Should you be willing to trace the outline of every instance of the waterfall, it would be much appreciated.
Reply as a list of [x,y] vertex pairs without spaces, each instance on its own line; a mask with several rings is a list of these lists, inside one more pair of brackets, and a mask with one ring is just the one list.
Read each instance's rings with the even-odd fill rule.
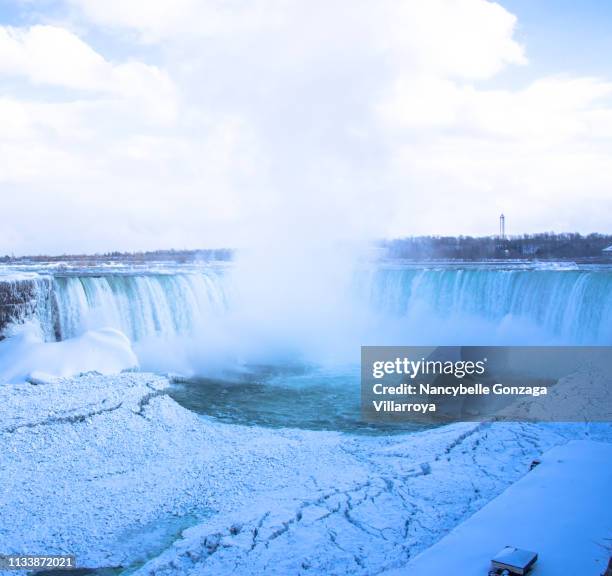
[[201,273],[155,274],[108,274],[97,276],[72,276],[55,278],[54,285],[57,303],[59,332],[61,339],[71,338],[89,328],[110,327],[120,330],[135,342],[145,337],[155,335],[171,336],[188,333],[199,323],[205,322],[207,317],[223,310],[227,305],[224,284],[219,274],[205,272]]
[[480,318],[496,324],[508,319],[523,320],[537,326],[551,335],[569,343],[584,344],[612,344],[612,271],[608,269],[598,270],[571,270],[464,268],[423,269],[390,267],[378,269],[372,273],[366,286],[369,298],[376,309],[391,317],[406,316],[417,306],[421,306],[431,314],[433,320],[452,317]]
[[[364,310],[379,319],[379,329],[392,321],[402,329],[393,333],[397,345],[403,343],[406,335],[415,332],[415,323],[429,322],[431,329],[425,336],[431,341],[440,339],[452,318],[460,319],[453,324],[455,337],[460,340],[472,324],[481,320],[491,325],[516,322],[529,323],[560,341],[575,344],[612,344],[612,270],[606,267],[567,270],[448,266],[428,269],[414,266],[381,266],[358,271],[350,299],[354,310]],[[119,329],[135,343],[152,336],[190,336],[197,328],[200,332],[213,317],[223,323],[223,315],[232,311],[231,270],[201,269],[195,271],[145,272],[100,272],[95,275],[90,271],[68,275],[40,276],[38,280],[4,285],[4,321],[22,322],[33,316],[39,319],[47,340],[73,338],[87,330],[107,327]],[[380,331],[367,334],[369,343],[383,341]],[[525,344],[518,328],[510,344]],[[354,327],[341,325],[347,334],[355,331]],[[329,322],[343,323],[348,320],[330,318]],[[278,318],[269,318],[269,325],[273,327]],[[415,310],[421,313],[415,321]]]

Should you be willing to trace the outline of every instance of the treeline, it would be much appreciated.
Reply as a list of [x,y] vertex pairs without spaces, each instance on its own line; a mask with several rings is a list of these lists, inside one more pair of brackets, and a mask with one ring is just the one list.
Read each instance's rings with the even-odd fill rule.
[[232,259],[233,251],[229,249],[203,249],[199,250],[162,250],[142,252],[120,252],[116,251],[101,254],[87,255],[61,255],[51,256],[47,255],[25,256],[20,257],[8,256],[0,257],[0,262],[8,263],[41,262],[68,262],[85,265],[111,261],[128,263],[165,262],[185,263],[201,261],[228,261]]
[[[379,242],[379,253],[382,258],[418,260],[438,259],[484,260],[489,259],[599,259],[612,260],[612,252],[603,252],[604,249],[612,245],[612,235],[597,234],[581,235],[577,233],[542,233],[509,237],[502,239],[498,237],[444,236],[431,236],[409,237]],[[224,248],[218,249],[184,250],[162,250],[142,252],[112,252],[90,255],[65,255],[51,256],[45,255],[14,257],[9,255],[0,258],[0,263],[69,262],[84,266],[113,261],[125,263],[169,262],[184,263],[203,261],[229,261],[233,260],[234,250]]]
[[606,253],[602,251],[612,244],[612,235],[594,234],[584,235],[573,233],[556,234],[551,232],[508,237],[502,239],[498,237],[481,237],[461,236],[457,237],[429,236],[403,238],[382,242],[383,257],[395,259],[456,259],[471,260],[494,259],[574,259],[586,258],[591,259],[612,258],[612,253]]

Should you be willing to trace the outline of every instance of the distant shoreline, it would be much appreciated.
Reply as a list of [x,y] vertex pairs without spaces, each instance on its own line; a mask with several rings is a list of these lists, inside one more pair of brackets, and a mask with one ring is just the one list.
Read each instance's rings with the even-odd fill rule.
[[[598,263],[612,262],[612,234],[540,233],[531,235],[474,237],[470,236],[419,236],[380,240],[372,244],[372,255],[375,260],[408,261],[420,262],[433,261],[472,262],[548,261]],[[229,262],[233,260],[237,250],[230,248],[208,248],[204,249],[162,249],[150,251],[116,251],[89,254],[33,255],[0,255],[0,264],[13,264],[51,262],[69,262],[85,264],[89,263],[114,262],[136,263],[157,262],[189,263],[205,261]]]

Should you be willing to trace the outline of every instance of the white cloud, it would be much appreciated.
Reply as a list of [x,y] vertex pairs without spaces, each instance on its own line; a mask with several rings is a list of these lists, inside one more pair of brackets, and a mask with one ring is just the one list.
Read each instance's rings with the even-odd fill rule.
[[[422,2],[412,0],[396,2],[392,0],[384,3],[385,17],[380,30],[381,37],[386,46],[400,58],[408,62],[410,71],[419,74],[466,78],[488,78],[508,64],[526,64],[526,59],[523,48],[513,36],[517,18],[498,4],[479,0],[430,0]],[[375,7],[372,12],[377,12],[379,8]],[[402,62],[396,62],[399,68]]]
[[89,90],[112,90],[112,67],[99,55],[86,44],[67,30],[53,26],[35,26],[25,29],[5,27],[0,28],[0,71],[6,74],[23,75],[36,84],[51,84],[71,88]]
[[[608,100],[612,93],[612,83],[593,78],[549,77],[539,79],[520,91],[476,89],[473,85],[459,83],[437,77],[415,76],[410,83],[401,78],[395,83],[388,95],[378,106],[378,112],[389,129],[399,130],[413,128],[460,130],[464,133],[478,133],[483,137],[503,137],[536,139],[542,142],[557,142],[580,136],[591,137],[600,132],[610,135],[609,129],[602,125],[612,109]],[[438,135],[437,130],[430,130],[431,135]]]
[[101,2],[94,0],[68,0],[69,4],[76,8],[84,17],[97,25],[133,29],[138,33],[141,42],[156,42],[174,38],[179,35],[198,36],[211,36],[231,34],[253,30],[258,30],[279,24],[285,11],[291,7],[291,2],[284,0],[235,0],[228,2],[213,0],[108,0]]
[[168,75],[156,67],[133,61],[114,64],[106,60],[72,32],[57,26],[39,25],[28,28],[0,27],[0,75],[23,77],[35,85],[48,85],[127,100],[136,111],[144,108],[157,120],[173,120],[177,103],[175,88]]
[[[486,82],[509,66],[527,65],[526,49],[515,38],[516,18],[498,4],[484,0],[372,1],[360,0],[239,0],[117,1],[69,0],[64,15],[55,15],[54,24],[20,28],[0,27],[0,78],[10,79],[11,89],[0,102],[0,193],[12,216],[0,241],[0,252],[79,251],[285,242],[288,246],[316,236],[322,239],[420,233],[493,233],[498,211],[508,212],[510,231],[552,229],[605,230],[609,227],[611,171],[606,160],[612,152],[611,80],[572,76],[541,77],[526,86],[491,90]],[[96,39],[97,51],[88,44],[90,36]]]

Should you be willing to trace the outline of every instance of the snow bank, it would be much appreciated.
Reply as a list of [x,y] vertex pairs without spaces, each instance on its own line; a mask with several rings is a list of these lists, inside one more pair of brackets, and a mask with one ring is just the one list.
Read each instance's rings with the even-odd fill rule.
[[37,378],[52,377],[65,377],[95,371],[104,374],[114,374],[126,369],[137,367],[138,363],[128,338],[122,332],[110,328],[87,332],[78,337],[59,342],[44,342],[38,326],[32,322],[15,328],[13,335],[0,343],[0,382],[11,383],[24,381],[31,377]]
[[31,280],[39,278],[41,276],[36,272],[26,271],[22,271],[0,267],[0,282],[13,282],[18,281]]
[[612,509],[609,494],[612,483],[612,445],[589,441],[574,441],[562,446],[555,447],[542,457],[542,463],[439,542],[427,550],[401,570],[389,572],[384,576],[434,576],[459,573],[463,576],[481,576],[488,573],[491,558],[506,545],[534,551],[540,555],[533,572],[539,576],[603,574],[608,561]]

